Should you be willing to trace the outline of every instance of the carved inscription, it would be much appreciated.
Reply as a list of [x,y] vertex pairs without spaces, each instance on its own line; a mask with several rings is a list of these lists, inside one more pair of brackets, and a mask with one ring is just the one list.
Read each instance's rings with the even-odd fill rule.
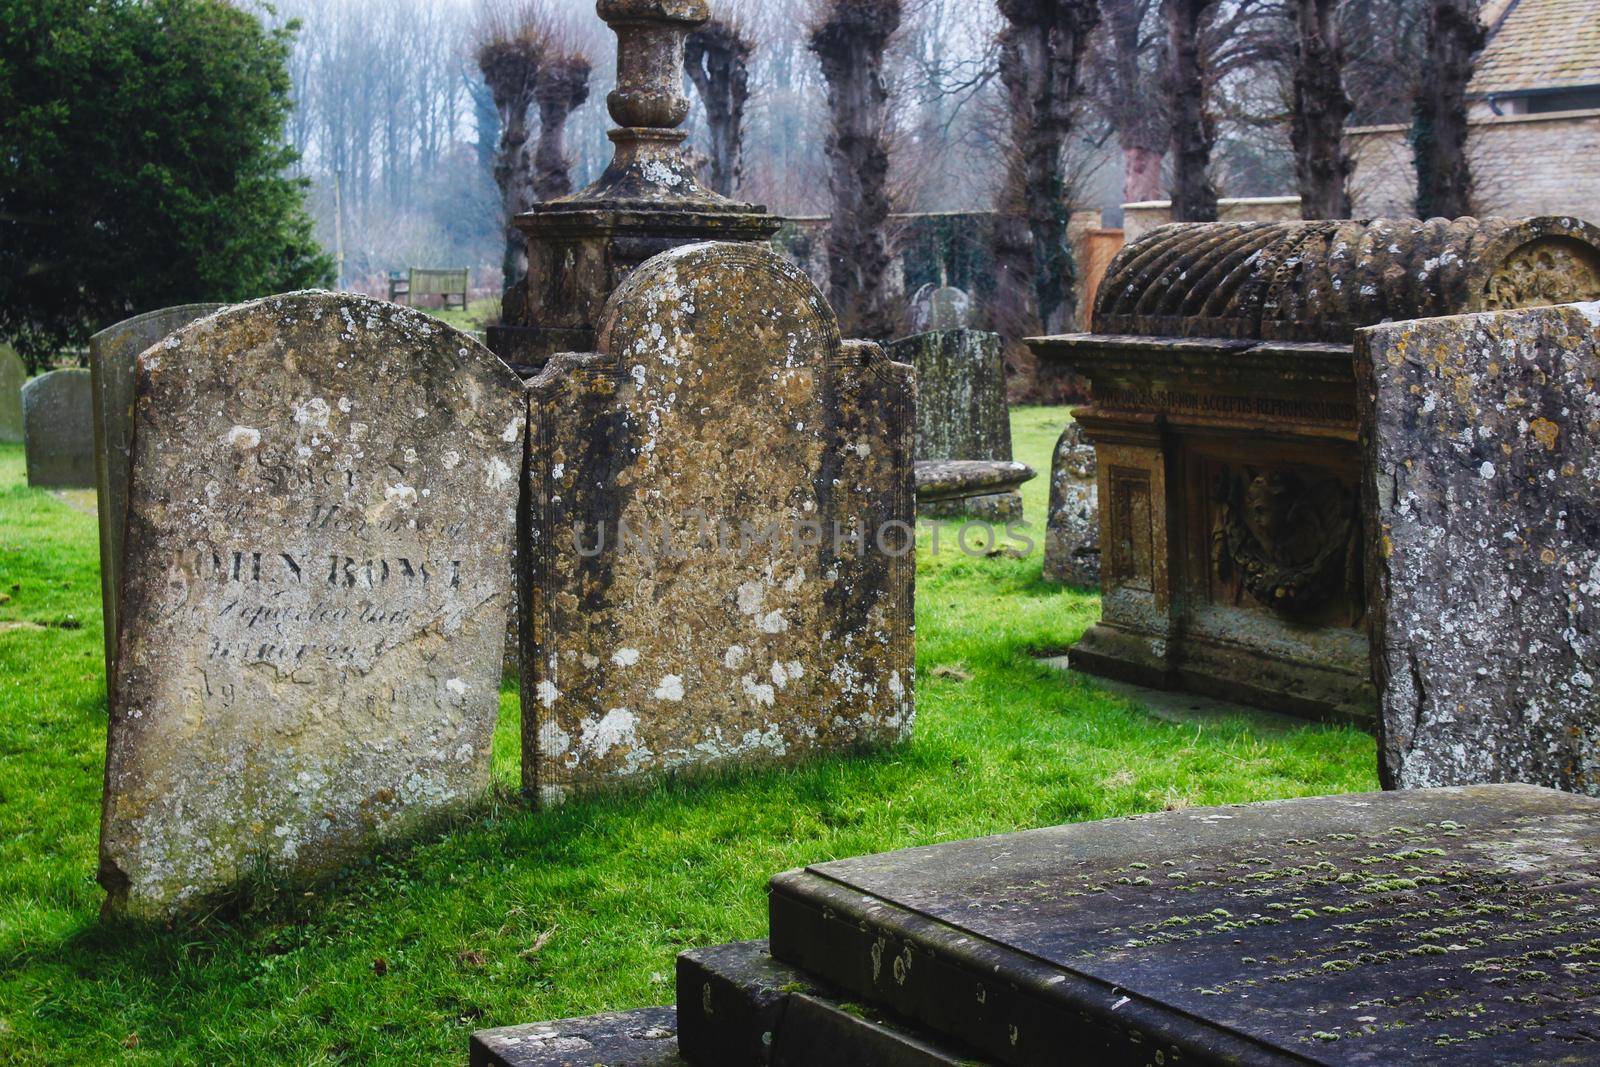
[[1222,394],[1096,385],[1093,392],[1095,406],[1102,409],[1148,411],[1172,411],[1214,416],[1242,416],[1353,425],[1357,417],[1353,403],[1337,401],[1265,396]]

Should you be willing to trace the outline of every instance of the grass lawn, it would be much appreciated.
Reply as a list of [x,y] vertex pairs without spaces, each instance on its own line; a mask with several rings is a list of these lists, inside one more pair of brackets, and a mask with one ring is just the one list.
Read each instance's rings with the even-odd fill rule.
[[[468,1032],[477,1028],[671,1002],[674,954],[685,948],[764,935],[766,878],[807,862],[1047,824],[1194,805],[1376,788],[1373,740],[1354,731],[1312,726],[1260,736],[1238,720],[1186,727],[1152,719],[1132,704],[1034,663],[1030,651],[1069,644],[1096,616],[1096,596],[1041,583],[1040,560],[921,555],[917,606],[919,714],[915,741],[895,752],[707,781],[670,783],[648,795],[581,801],[541,814],[516,801],[515,698],[504,693],[495,762],[501,793],[444,837],[390,851],[312,891],[264,887],[236,910],[175,930],[100,922],[95,868],[105,723],[95,520],[24,484],[21,449],[0,445],[0,1064],[209,1063],[291,1064],[464,1062]],[[1016,410],[1016,455],[1042,472],[1026,491],[1029,518],[1042,521],[1048,460],[1064,409]]]

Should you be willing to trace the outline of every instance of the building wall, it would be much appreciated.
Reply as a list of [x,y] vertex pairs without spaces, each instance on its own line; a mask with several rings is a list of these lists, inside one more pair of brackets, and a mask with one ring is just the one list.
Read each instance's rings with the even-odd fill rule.
[[[1297,195],[1276,197],[1223,198],[1218,201],[1218,222],[1276,222],[1297,220],[1300,216],[1300,199]],[[1123,204],[1124,238],[1130,245],[1151,230],[1171,222],[1171,202],[1167,200]]]
[[[1476,117],[1472,122],[1468,149],[1474,182],[1474,208],[1479,215],[1574,215],[1593,222],[1600,221],[1600,109],[1557,113]],[[1355,166],[1350,185],[1357,217],[1408,217],[1414,214],[1415,174],[1406,125],[1353,128],[1347,138]]]

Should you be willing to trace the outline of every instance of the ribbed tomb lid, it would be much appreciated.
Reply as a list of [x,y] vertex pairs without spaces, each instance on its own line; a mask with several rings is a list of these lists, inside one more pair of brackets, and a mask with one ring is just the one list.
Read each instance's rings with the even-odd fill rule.
[[1521,219],[1498,218],[1333,220],[1308,222],[1172,224],[1152,231],[1119,252],[1097,294],[1094,333],[1350,343],[1356,329],[1381,322],[1600,299],[1600,228],[1575,218],[1551,216]]

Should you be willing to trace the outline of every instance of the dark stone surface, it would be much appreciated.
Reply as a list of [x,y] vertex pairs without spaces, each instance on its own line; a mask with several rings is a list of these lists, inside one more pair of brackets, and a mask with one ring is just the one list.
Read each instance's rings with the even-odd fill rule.
[[1392,324],[1362,332],[1356,365],[1362,380],[1364,462],[1374,650],[1381,702],[1381,763],[1385,784],[1403,787],[1519,781],[1600,794],[1600,524],[1600,305],[1590,304]]
[[1595,1012],[1596,898],[1600,891],[1600,801],[1527,786],[1503,785],[1307,799],[1184,811],[1044,829],[820,865],[774,878],[771,895],[771,950],[777,958],[851,994],[945,1034],[957,1034],[997,1063],[1059,1065],[1063,1048],[1094,1065],[1199,1064],[1569,1064],[1594,1062],[1600,1045]]
[[914,485],[911,458],[912,373],[873,345],[840,341],[836,317],[810,279],[765,248],[747,244],[708,244],[673,250],[642,266],[608,303],[599,355],[561,355],[530,386],[534,428],[529,438],[523,701],[524,784],[541,798],[736,763],[800,760],[816,753],[898,743],[913,730]]
[[87,369],[72,368],[52,371],[28,381],[21,391],[25,433],[25,452],[28,485],[40,488],[93,488],[95,484],[95,456],[90,373]]
[[678,1054],[676,1011],[669,1006],[478,1031],[471,1036],[469,1059],[470,1067],[686,1067],[687,1061]]
[[890,358],[915,367],[918,389],[916,451],[917,460],[1011,460],[1012,454],[1005,367],[999,335],[963,329],[924,333],[889,344]]
[[1068,425],[1058,439],[1052,459],[1050,494],[1042,574],[1046,580],[1098,588],[1100,581],[1100,519],[1098,507],[1098,466],[1095,450],[1077,422]]
[[102,594],[108,679],[113,676],[127,489],[133,421],[135,363],[140,353],[185,325],[220,309],[223,305],[210,303],[175,306],[134,316],[93,335],[88,343],[93,399],[93,415]]
[[26,370],[20,358],[10,346],[0,345],[0,443],[22,443],[24,439],[24,428],[21,399],[21,390],[26,380]]

